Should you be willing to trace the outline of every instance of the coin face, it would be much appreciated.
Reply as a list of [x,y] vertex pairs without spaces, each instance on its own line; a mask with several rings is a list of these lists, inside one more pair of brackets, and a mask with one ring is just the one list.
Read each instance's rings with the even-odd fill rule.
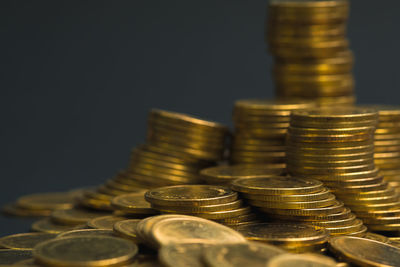
[[373,240],[362,238],[356,237],[342,236],[330,238],[329,245],[329,249],[335,254],[347,260],[351,263],[358,265],[367,266],[400,266],[400,249],[397,247],[388,244]]
[[295,194],[310,193],[317,192],[323,190],[323,186],[322,182],[316,180],[291,177],[275,176],[276,177],[261,178],[257,178],[241,179],[235,180],[232,184],[232,188],[237,191],[245,193],[268,194],[274,195],[279,194],[287,194],[291,193]]
[[69,192],[58,192],[56,193],[48,193],[34,194],[21,197],[17,200],[18,205],[24,208],[33,209],[51,209],[51,210],[55,209],[70,208],[74,205],[76,194]]
[[0,247],[4,248],[15,249],[31,249],[36,245],[42,242],[55,238],[56,236],[55,234],[43,233],[23,233],[19,234],[16,234],[7,236],[0,238]]
[[125,220],[117,222],[114,224],[113,229],[116,234],[121,236],[127,238],[131,239],[135,241],[137,240],[137,234],[136,227],[141,220],[139,219],[128,219],[130,220]]
[[271,243],[300,243],[307,244],[322,243],[327,241],[328,235],[326,231],[322,229],[321,230],[317,230],[312,226],[304,224],[286,223],[260,223],[238,227],[237,230],[239,232],[249,240],[259,241],[263,241]]
[[337,267],[337,263],[332,259],[328,257],[322,255],[314,254],[290,254],[286,253],[275,257],[270,260],[266,266],[269,267],[294,267],[292,266],[301,267]]
[[190,205],[188,206],[203,205],[209,205],[227,203],[233,201],[237,199],[237,193],[232,191],[228,188],[220,186],[206,185],[182,185],[178,186],[174,186],[162,187],[158,188],[148,191],[145,195],[146,200],[153,204],[166,205],[183,206]]
[[373,120],[378,118],[378,114],[376,110],[372,109],[365,108],[349,107],[332,108],[328,107],[323,108],[303,110],[297,110],[292,112],[292,120],[297,119],[302,120],[302,119],[318,121],[322,120],[339,121],[346,121],[369,120]]
[[159,245],[167,245],[173,243],[209,243],[213,244],[220,243],[230,243],[245,242],[245,238],[237,232],[225,226],[208,220],[190,216],[170,218],[155,222],[152,228],[152,235]]
[[179,244],[174,243],[166,246],[161,247],[159,251],[159,260],[167,267],[188,267],[186,266],[194,267],[204,267],[203,260],[203,254],[204,248],[210,247],[213,248],[214,246],[210,244],[198,243],[187,243]]
[[79,237],[60,238],[44,242],[35,247],[33,254],[35,259],[39,262],[50,265],[63,266],[107,266],[126,263],[134,258],[138,251],[138,249],[136,245],[126,240],[119,238],[104,236],[83,236]]
[[53,220],[62,224],[71,224],[69,225],[85,224],[90,220],[94,218],[109,215],[110,213],[84,209],[73,208],[71,209],[55,210],[52,214],[51,216]]
[[47,218],[40,220],[33,223],[31,227],[33,231],[49,233],[53,234],[57,234],[68,231],[85,228],[86,226],[85,224],[75,225],[66,225],[54,223],[53,221]]
[[204,258],[209,267],[215,267],[251,266],[258,267],[256,266],[264,267],[267,262],[274,257],[281,254],[287,253],[286,251],[277,247],[270,245],[260,243],[256,242],[245,242],[247,243],[233,244],[227,244],[208,247],[204,249]]

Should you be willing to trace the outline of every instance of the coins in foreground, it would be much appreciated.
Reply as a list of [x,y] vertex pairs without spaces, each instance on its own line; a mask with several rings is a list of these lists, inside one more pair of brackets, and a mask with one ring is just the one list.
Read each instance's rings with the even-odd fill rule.
[[83,236],[81,237],[60,238],[44,242],[35,247],[33,253],[35,260],[42,264],[60,266],[109,266],[128,263],[134,258],[138,251],[138,247],[133,243],[123,239],[119,238],[103,236]]
[[363,238],[341,236],[330,239],[329,244],[329,249],[336,255],[340,257],[353,264],[364,266],[400,266],[400,248],[381,242]]
[[286,253],[273,258],[267,263],[266,267],[290,267],[294,266],[299,267],[338,267],[337,262],[330,258],[322,255],[316,254],[288,254]]

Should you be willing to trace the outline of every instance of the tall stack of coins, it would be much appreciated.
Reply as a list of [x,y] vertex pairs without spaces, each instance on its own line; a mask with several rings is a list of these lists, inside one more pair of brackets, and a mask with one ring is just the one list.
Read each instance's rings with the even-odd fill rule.
[[362,236],[367,230],[360,219],[356,219],[354,214],[339,201],[335,197],[320,181],[311,179],[290,177],[278,177],[240,179],[236,180],[232,183],[233,190],[240,192],[250,205],[257,207],[262,212],[267,213],[269,218],[272,218],[279,222],[285,221],[300,222],[311,225],[319,229],[325,229],[331,235],[347,235]]
[[182,185],[176,186],[162,187],[150,190],[145,195],[146,200],[151,203],[152,208],[166,214],[178,214],[195,216],[216,221],[225,225],[235,227],[240,225],[252,223],[256,220],[256,216],[251,211],[250,207],[244,205],[242,201],[238,199],[238,194],[230,189],[226,187],[215,185]]
[[268,18],[266,22],[266,29],[265,38],[271,52],[275,58],[275,64],[273,70],[276,86],[276,92],[279,98],[288,98],[297,97],[316,100],[321,105],[353,104],[355,100],[354,91],[354,81],[352,73],[353,61],[353,55],[349,48],[349,44],[346,35],[346,24],[349,12],[349,1],[343,0],[331,0],[321,1],[315,0],[303,1],[281,0],[271,0],[268,9]]
[[379,167],[381,173],[388,182],[392,186],[398,191],[400,192],[400,107],[392,106],[371,106],[377,109],[379,114],[379,122],[374,136],[375,140],[374,144],[375,146],[375,152],[374,157],[376,166]]
[[235,130],[230,157],[233,164],[281,164],[285,162],[285,137],[290,118],[290,112],[294,110],[310,108],[315,104],[308,102],[301,102],[293,100],[283,101],[274,101],[250,99],[251,100],[240,100],[235,102],[233,113],[233,117]]
[[399,194],[386,182],[375,167],[373,153],[375,128],[377,124],[378,114],[375,109],[350,108],[330,108],[296,111],[292,113],[290,126],[288,131],[287,150],[287,170],[292,176],[315,178],[324,182],[332,191],[341,200],[372,230],[397,230],[400,222],[400,209]]
[[202,182],[198,172],[203,168],[212,165],[223,158],[226,140],[229,133],[228,128],[218,123],[204,120],[184,114],[155,109],[149,112],[148,122],[147,143],[133,149],[128,167],[126,170],[120,172],[114,177],[96,189],[85,192],[80,204],[90,208],[102,210],[113,210],[111,199],[116,196],[134,192],[140,192],[145,189],[153,188],[170,185],[189,184],[197,184]]

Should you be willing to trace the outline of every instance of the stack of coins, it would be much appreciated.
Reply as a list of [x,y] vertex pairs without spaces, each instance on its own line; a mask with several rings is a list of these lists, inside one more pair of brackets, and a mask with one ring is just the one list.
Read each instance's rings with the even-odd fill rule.
[[308,102],[301,102],[294,100],[273,101],[252,99],[253,100],[240,100],[235,102],[233,113],[233,117],[235,129],[230,158],[233,164],[281,164],[285,162],[285,137],[290,118],[291,111],[300,109],[311,108],[315,104]]
[[250,205],[257,207],[261,211],[268,214],[268,217],[280,222],[285,221],[299,222],[311,225],[319,229],[326,229],[330,235],[347,235],[362,236],[367,230],[360,219],[356,219],[354,214],[339,201],[335,197],[320,181],[311,179],[290,177],[278,177],[240,179],[236,180],[232,183],[233,190],[240,192]]
[[226,140],[229,134],[228,128],[218,123],[200,119],[184,114],[154,109],[150,111],[148,119],[147,143],[139,146],[132,150],[130,161],[126,170],[122,171],[102,185],[95,189],[86,192],[81,200],[81,204],[90,208],[102,210],[113,210],[111,199],[116,196],[133,192],[139,192],[146,189],[169,185],[190,184],[197,184],[201,182],[199,171],[203,168],[213,165],[223,158]]
[[292,176],[316,178],[324,182],[341,201],[347,206],[372,230],[398,230],[400,225],[400,208],[399,195],[383,178],[375,167],[373,154],[375,125],[377,125],[378,114],[376,110],[361,108],[330,108],[296,111],[292,113],[290,126],[288,131],[287,150],[287,170]]
[[236,229],[239,232],[248,240],[263,242],[278,246],[288,251],[297,253],[312,252],[320,252],[325,250],[329,236],[328,232],[323,229],[316,229],[312,226],[304,224],[286,223],[260,223],[249,225],[241,226]]
[[355,100],[354,91],[354,81],[352,73],[353,63],[353,55],[349,48],[349,44],[346,35],[346,24],[349,12],[349,1],[343,0],[331,0],[323,1],[313,0],[303,1],[281,0],[271,0],[268,9],[268,18],[266,22],[266,29],[265,38],[271,52],[275,58],[275,64],[273,71],[276,84],[276,90],[278,97],[283,98],[299,97],[309,99],[313,99],[322,105],[353,104]]
[[145,195],[146,200],[151,203],[151,207],[165,214],[178,214],[195,216],[216,221],[225,225],[234,227],[255,222],[257,218],[251,211],[250,207],[244,206],[242,200],[238,200],[238,194],[230,189],[226,187],[215,185],[182,185],[176,186],[162,187],[150,190]]
[[118,196],[112,199],[111,204],[119,216],[120,215],[131,217],[143,216],[145,217],[159,213],[155,209],[151,208],[150,203],[145,200],[144,196],[144,192],[140,192],[136,193],[125,194]]
[[378,110],[379,116],[379,122],[374,136],[375,140],[374,144],[375,146],[375,152],[374,156],[375,160],[375,165],[379,168],[381,173],[388,182],[392,186],[400,193],[400,107],[392,106],[370,106]]
[[201,170],[200,174],[201,176],[207,184],[230,186],[231,182],[237,179],[243,178],[270,177],[270,176],[283,175],[285,172],[285,164],[266,164],[264,165],[224,165],[212,167]]

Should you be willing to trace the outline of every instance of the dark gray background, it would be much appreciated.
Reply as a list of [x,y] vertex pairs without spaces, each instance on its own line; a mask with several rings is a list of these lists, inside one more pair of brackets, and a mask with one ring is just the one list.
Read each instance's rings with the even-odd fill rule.
[[[0,104],[1,124],[1,185],[0,204],[12,201],[22,194],[37,192],[66,190],[82,186],[99,184],[126,165],[131,147],[144,141],[147,110],[155,107],[190,113],[229,124],[233,100],[242,98],[273,97],[273,90],[270,73],[271,59],[266,53],[263,38],[266,0],[203,0],[199,1],[175,0],[93,1],[31,1],[1,0],[0,4],[1,50]],[[355,72],[359,102],[398,103],[400,78],[398,50],[400,46],[398,13],[400,2],[392,0],[383,2],[359,0],[352,2],[349,36],[356,58]],[[29,222],[15,219],[0,218],[0,234],[28,231]]]

